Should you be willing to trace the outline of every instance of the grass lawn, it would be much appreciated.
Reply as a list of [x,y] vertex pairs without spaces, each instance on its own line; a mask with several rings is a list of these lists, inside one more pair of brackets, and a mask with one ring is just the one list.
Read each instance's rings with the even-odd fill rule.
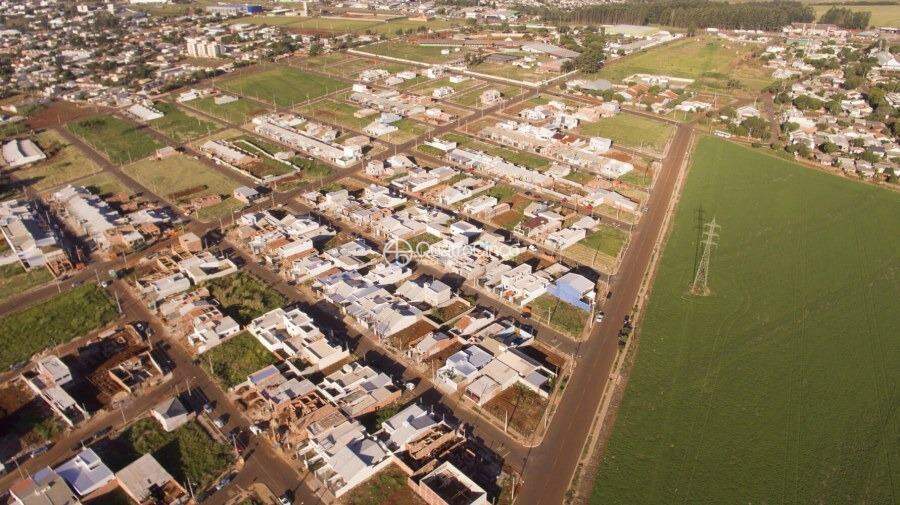
[[618,256],[627,239],[628,235],[625,231],[601,224],[599,228],[591,233],[579,243],[591,249],[614,258]]
[[579,338],[588,321],[590,314],[583,310],[577,308],[549,294],[543,294],[530,304],[533,318],[573,338]]
[[242,125],[250,121],[253,116],[266,112],[266,109],[261,105],[255,102],[240,98],[236,101],[221,105],[215,104],[213,96],[192,100],[184,104],[190,107],[194,107],[210,115],[236,125]]
[[199,218],[208,220],[228,215],[234,210],[244,205],[231,196],[238,183],[190,157],[179,154],[156,160],[146,160],[124,168],[126,173],[140,182],[151,191],[176,205],[186,202],[195,197],[212,194],[223,195],[222,203],[199,210]]
[[281,107],[288,107],[306,100],[318,97],[337,90],[348,88],[350,84],[330,78],[309,73],[290,67],[277,67],[266,70],[236,76],[221,81],[218,86],[222,89],[233,92],[254,97],[268,104],[274,103]]
[[639,169],[635,169],[627,173],[618,179],[621,181],[644,189],[649,188],[652,181],[652,174],[648,171],[644,171]]
[[113,163],[124,164],[139,160],[152,154],[163,145],[147,133],[141,130],[141,126],[132,124],[117,117],[106,115],[97,115],[67,124],[68,129],[89,144],[96,150],[106,155]]
[[615,143],[630,147],[647,149],[653,152],[661,153],[669,139],[674,135],[675,127],[669,124],[628,113],[621,113],[609,118],[602,118],[595,122],[582,122],[577,129],[578,133],[587,136],[597,136],[611,138]]
[[[463,49],[456,51],[456,47],[433,46],[423,46],[413,43],[397,41],[390,41],[367,46],[363,46],[358,50],[373,54],[387,56],[425,63],[444,63],[451,60],[462,59],[465,55],[467,51]],[[450,53],[446,55],[441,54],[441,50],[450,49]]]
[[6,316],[0,319],[0,370],[5,370],[11,365],[29,359],[33,354],[46,348],[64,343],[98,328],[114,320],[117,316],[115,304],[97,284],[85,284],[41,303]]
[[325,99],[306,106],[301,109],[301,113],[323,121],[356,131],[361,131],[370,123],[379,117],[377,113],[366,118],[358,118],[353,115],[359,108],[349,104],[329,99]]
[[280,161],[271,157],[278,152],[286,150],[285,148],[251,135],[247,134],[241,136],[233,141],[239,147],[258,157],[258,161],[247,167],[244,168],[253,175],[259,178],[282,175],[292,171],[291,167]]
[[740,81],[746,91],[759,91],[771,81],[768,71],[757,61],[750,60],[749,56],[753,49],[751,45],[742,45],[711,37],[695,37],[678,41],[624,57],[605,66],[597,76],[617,81],[636,73],[660,74],[697,80],[692,87],[722,90],[727,79],[734,78]]
[[453,20],[433,19],[426,21],[406,19],[396,19],[375,26],[369,29],[373,32],[390,36],[396,35],[397,30],[416,30],[423,26],[431,30],[442,30],[453,26],[463,24],[459,21]]
[[108,447],[116,450],[99,450],[98,454],[115,472],[148,452],[179,482],[192,481],[195,490],[203,489],[210,484],[227,468],[234,462],[234,456],[229,445],[219,443],[212,438],[197,421],[192,420],[172,432],[165,432],[156,420],[148,416],[133,423]]
[[401,144],[431,131],[431,127],[423,123],[408,118],[404,118],[392,124],[399,129],[380,138],[394,144]]
[[79,148],[68,143],[62,136],[51,130],[47,130],[37,135],[36,141],[48,156],[46,161],[20,169],[15,172],[17,178],[21,180],[33,180],[31,187],[38,191],[44,191],[78,178],[86,176],[99,171],[99,167],[85,156]]
[[354,488],[341,498],[338,503],[345,505],[380,505],[384,504],[401,505],[425,505],[425,501],[420,498],[406,483],[408,477],[397,465],[391,464],[360,485]]
[[501,97],[505,100],[511,99],[522,93],[523,88],[511,85],[490,83],[492,84],[478,89],[468,90],[451,96],[447,100],[456,104],[470,107],[483,108],[488,107],[481,103],[480,97],[483,92],[492,89],[496,89],[501,92]]
[[245,331],[240,333],[223,343],[204,353],[201,359],[201,367],[226,389],[245,381],[250,374],[277,362],[277,358],[264,347],[249,333]]
[[238,273],[215,279],[206,284],[212,297],[218,300],[225,314],[230,316],[243,326],[262,314],[280,307],[286,303],[284,296],[270,287],[260,279],[248,273],[238,271]]
[[559,75],[558,73],[541,71],[536,66],[532,68],[525,68],[506,63],[495,63],[485,62],[471,68],[472,71],[493,76],[533,83],[545,80],[553,77]]
[[152,127],[160,131],[178,144],[193,140],[207,135],[218,129],[218,125],[213,123],[188,114],[178,107],[166,102],[157,102],[153,105],[164,114],[164,117],[148,122]]
[[14,295],[22,293],[32,288],[50,281],[54,278],[47,268],[37,268],[27,271],[17,262],[11,264],[0,266],[0,301]]
[[[594,489],[591,503],[895,503],[896,499],[898,374],[900,354],[896,336],[900,324],[899,233],[886,233],[900,210],[900,195],[892,191],[839,178],[726,141],[705,136],[700,141],[662,258],[640,333],[640,347]],[[708,297],[689,296],[689,286],[695,274],[701,225],[714,217],[721,226],[718,244],[712,255]],[[635,476],[648,476],[642,486],[635,486]]]

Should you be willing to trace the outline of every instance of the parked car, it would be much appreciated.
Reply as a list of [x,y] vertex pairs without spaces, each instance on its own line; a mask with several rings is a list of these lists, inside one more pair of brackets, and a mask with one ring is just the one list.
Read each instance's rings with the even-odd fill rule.
[[595,316],[595,322],[597,323],[601,323],[603,320],[605,315],[603,311],[598,311]]

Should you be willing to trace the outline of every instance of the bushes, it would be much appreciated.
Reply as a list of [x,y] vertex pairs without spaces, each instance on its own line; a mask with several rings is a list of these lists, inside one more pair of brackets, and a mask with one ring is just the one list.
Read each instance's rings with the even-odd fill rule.
[[212,296],[218,300],[224,313],[230,316],[243,326],[264,313],[282,306],[286,303],[286,298],[269,287],[259,279],[252,275],[242,272],[214,280],[207,285]]

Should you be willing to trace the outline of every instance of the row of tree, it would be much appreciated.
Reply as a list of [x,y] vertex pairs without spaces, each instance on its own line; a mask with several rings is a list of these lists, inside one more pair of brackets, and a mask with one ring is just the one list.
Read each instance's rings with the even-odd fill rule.
[[846,29],[856,29],[860,30],[865,29],[869,26],[871,12],[867,11],[859,11],[855,12],[848,8],[842,7],[832,7],[822,15],[820,19],[820,23],[831,24],[839,26]]
[[647,0],[637,2],[597,4],[574,9],[564,9],[546,6],[525,8],[526,12],[538,15],[547,22],[589,25],[594,24],[631,24],[640,25],[657,24],[691,29],[713,27],[728,29],[748,29],[777,30],[794,22],[811,22],[816,19],[812,8],[797,1],[776,1],[766,2],[754,1],[738,3],[701,0]]

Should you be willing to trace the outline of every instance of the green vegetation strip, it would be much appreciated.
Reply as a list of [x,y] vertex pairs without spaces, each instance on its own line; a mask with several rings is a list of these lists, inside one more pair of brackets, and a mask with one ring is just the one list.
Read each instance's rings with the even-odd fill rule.
[[[897,426],[896,413],[900,347],[896,346],[900,314],[900,233],[888,232],[900,211],[900,195],[892,191],[835,177],[726,141],[705,137],[700,140],[653,288],[640,333],[640,348],[595,485],[591,503],[896,503]],[[712,251],[709,276],[710,297],[696,297],[688,294],[698,261],[701,226],[713,218],[721,225],[718,247]]]
[[243,326],[247,324],[255,318],[267,312],[283,306],[287,301],[283,295],[271,288],[259,278],[244,272],[238,273],[210,281],[207,285],[211,294],[221,305],[224,313],[230,316]]
[[101,327],[115,319],[117,315],[116,307],[103,290],[95,284],[86,284],[22,311],[13,313],[0,319],[0,370],[5,370],[11,365],[29,359],[33,354],[46,348],[64,343]]
[[268,104],[274,103],[281,107],[289,107],[307,100],[349,87],[349,84],[332,78],[306,72],[290,67],[278,67],[271,69],[242,75],[224,80],[219,84],[220,88],[233,92],[254,97]]

